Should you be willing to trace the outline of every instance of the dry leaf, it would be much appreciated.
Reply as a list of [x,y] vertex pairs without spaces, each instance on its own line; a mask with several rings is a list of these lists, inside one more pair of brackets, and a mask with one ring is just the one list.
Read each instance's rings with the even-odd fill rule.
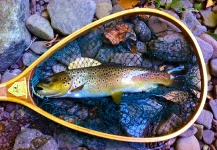
[[104,34],[106,38],[110,40],[110,42],[114,45],[119,44],[121,41],[125,41],[127,37],[126,38],[126,34],[131,32],[131,30],[129,26],[130,25],[124,24],[119,24],[114,28],[109,28],[104,31]]
[[122,6],[122,7],[126,9],[130,9],[134,7],[134,6],[140,2],[140,0],[119,0],[118,4]]
[[133,53],[137,53],[137,47],[133,45],[131,47],[131,52]]

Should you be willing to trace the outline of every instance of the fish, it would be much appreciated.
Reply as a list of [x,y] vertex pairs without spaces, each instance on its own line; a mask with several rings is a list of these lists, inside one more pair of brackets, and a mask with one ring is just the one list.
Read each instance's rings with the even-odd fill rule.
[[[65,71],[60,72],[45,78],[36,85],[37,89],[36,94],[43,97],[54,98],[60,98],[64,97],[73,98],[101,97],[111,96],[113,100],[116,104],[119,104],[123,93],[135,93],[140,92],[149,91],[156,88],[160,85],[168,86],[172,86],[177,85],[177,81],[173,73],[183,69],[183,66],[172,69],[174,70],[164,71],[150,70],[142,67],[126,66],[111,66],[107,65],[105,66],[98,63],[100,65],[90,66],[91,67],[86,66],[81,68],[74,68],[72,65],[71,67],[75,69],[69,69]],[[71,63],[74,64],[74,62]]]

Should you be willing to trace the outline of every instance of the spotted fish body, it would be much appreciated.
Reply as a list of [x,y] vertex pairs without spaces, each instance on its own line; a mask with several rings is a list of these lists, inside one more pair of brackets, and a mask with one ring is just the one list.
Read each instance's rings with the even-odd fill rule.
[[155,88],[160,84],[167,86],[171,85],[173,81],[173,76],[169,74],[171,73],[158,71],[148,70],[144,68],[140,67],[113,66],[93,66],[95,67],[90,67],[74,69],[55,74],[47,78],[43,81],[36,85],[43,90],[38,91],[39,95],[50,97],[72,97],[76,98],[91,97],[102,97],[112,95],[117,95],[117,93],[121,93],[128,92],[132,93],[137,92],[148,91]]

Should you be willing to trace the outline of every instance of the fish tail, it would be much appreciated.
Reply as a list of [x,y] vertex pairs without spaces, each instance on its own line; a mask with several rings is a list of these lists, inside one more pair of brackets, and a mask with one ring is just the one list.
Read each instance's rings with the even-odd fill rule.
[[168,71],[168,72],[170,75],[171,82],[170,87],[183,87],[185,83],[186,75],[186,71],[184,66],[181,66],[174,68]]

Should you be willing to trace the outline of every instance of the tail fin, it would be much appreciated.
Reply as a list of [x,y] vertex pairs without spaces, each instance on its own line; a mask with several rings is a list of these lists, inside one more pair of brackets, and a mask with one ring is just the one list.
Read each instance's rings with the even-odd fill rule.
[[184,66],[180,66],[175,68],[174,68],[168,71],[168,72],[171,76],[172,84],[171,82],[170,87],[180,87],[184,86],[186,77],[185,78],[186,74],[186,71]]

